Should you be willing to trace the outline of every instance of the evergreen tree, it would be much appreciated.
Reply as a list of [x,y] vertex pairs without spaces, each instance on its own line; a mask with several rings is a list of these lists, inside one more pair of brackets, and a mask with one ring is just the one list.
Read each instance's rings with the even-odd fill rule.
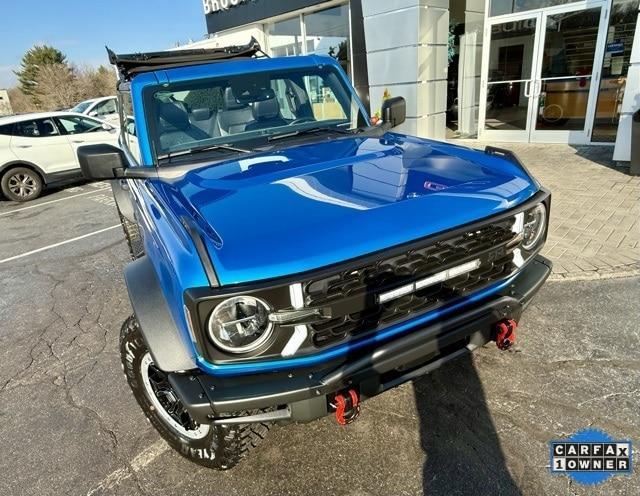
[[19,81],[19,86],[23,93],[32,99],[33,103],[37,105],[36,84],[39,68],[46,65],[59,64],[66,64],[66,56],[60,51],[53,47],[46,45],[35,45],[24,54],[21,63],[21,69],[14,71]]

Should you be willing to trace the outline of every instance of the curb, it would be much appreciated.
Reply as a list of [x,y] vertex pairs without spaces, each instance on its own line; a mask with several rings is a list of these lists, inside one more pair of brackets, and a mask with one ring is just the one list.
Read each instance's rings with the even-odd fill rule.
[[598,269],[591,271],[584,271],[568,273],[560,273],[552,272],[548,280],[551,281],[579,281],[600,280],[622,278],[640,276],[640,263],[634,263],[628,265],[604,269]]

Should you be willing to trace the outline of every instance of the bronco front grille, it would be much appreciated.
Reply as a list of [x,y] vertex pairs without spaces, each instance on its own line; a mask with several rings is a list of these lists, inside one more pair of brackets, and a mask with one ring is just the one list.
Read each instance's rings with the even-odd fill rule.
[[[481,289],[509,275],[514,269],[513,252],[519,241],[518,235],[512,231],[514,216],[437,242],[426,242],[423,247],[414,248],[361,267],[344,271],[331,276],[309,281],[304,284],[305,306],[331,308],[331,318],[309,325],[315,347],[322,347],[389,326],[442,306],[455,299]],[[477,269],[449,280],[436,284],[384,303],[379,303],[377,296],[381,293],[429,276],[442,270],[479,258],[482,262]]]

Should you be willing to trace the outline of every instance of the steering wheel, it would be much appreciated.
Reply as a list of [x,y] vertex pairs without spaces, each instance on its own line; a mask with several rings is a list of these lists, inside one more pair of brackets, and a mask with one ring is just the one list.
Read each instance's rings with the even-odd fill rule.
[[315,122],[316,120],[315,118],[311,117],[300,117],[302,118],[298,118],[290,122],[289,125],[293,125],[302,123],[307,122]]

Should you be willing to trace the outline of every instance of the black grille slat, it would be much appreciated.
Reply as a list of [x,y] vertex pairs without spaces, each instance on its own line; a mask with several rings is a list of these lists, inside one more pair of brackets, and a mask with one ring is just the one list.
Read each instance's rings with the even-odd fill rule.
[[[412,316],[430,311],[456,298],[478,290],[509,275],[514,270],[512,248],[516,235],[512,231],[513,217],[469,232],[383,259],[374,263],[317,280],[309,281],[304,284],[305,304],[312,307],[333,306],[343,312],[353,312],[310,325],[315,346],[322,347],[403,321]],[[374,296],[381,293],[434,274],[446,268],[460,264],[480,257],[483,265],[474,271],[426,288],[379,305]]]

